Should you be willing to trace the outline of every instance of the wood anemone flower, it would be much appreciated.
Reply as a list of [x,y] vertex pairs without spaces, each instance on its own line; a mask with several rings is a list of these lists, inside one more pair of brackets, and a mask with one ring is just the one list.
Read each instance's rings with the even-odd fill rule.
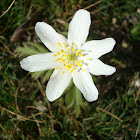
[[46,88],[46,94],[49,101],[53,101],[59,98],[67,87],[72,79],[76,87],[80,90],[87,101],[91,102],[97,100],[98,96],[98,91],[92,80],[90,73],[94,75],[111,75],[117,70],[113,67],[105,64],[101,61],[98,58],[112,50],[115,44],[115,40],[112,38],[108,38],[101,40],[94,40],[85,42],[87,38],[89,31],[90,24],[91,24],[90,14],[87,10],[79,9],[75,14],[69,25],[68,39],[62,35],[58,33],[49,25],[43,22],[37,22],[36,27],[35,25],[35,30],[37,34],[46,47],[52,52],[48,53],[40,54],[30,56],[24,59],[20,63],[22,68],[27,71],[31,72],[48,70],[56,68],[51,76]]

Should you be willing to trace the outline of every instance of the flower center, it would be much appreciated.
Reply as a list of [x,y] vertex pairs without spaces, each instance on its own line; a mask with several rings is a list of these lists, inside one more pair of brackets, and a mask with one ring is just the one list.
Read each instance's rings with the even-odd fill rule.
[[[59,67],[56,67],[56,69],[61,69],[65,70],[61,73],[65,73],[65,71],[70,71],[71,74],[74,70],[78,69],[79,71],[79,69],[85,71],[85,69],[83,69],[83,65],[84,63],[81,57],[86,56],[82,54],[83,52],[82,50],[78,50],[78,49],[75,43],[74,43],[71,45],[66,45],[63,41],[63,44],[59,43],[58,42],[58,47],[59,47],[63,48],[53,56],[57,57],[58,58],[54,61],[59,61],[57,62],[61,64],[57,66]],[[87,59],[85,60],[89,60],[91,59]]]
[[73,61],[75,58],[76,57],[74,53],[68,53],[67,56],[67,60],[69,61]]

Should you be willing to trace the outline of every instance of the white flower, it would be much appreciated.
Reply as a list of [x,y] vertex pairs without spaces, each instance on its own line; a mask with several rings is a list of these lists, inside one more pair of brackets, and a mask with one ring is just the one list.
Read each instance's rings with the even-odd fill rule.
[[75,85],[80,90],[87,101],[91,102],[97,100],[98,96],[98,91],[92,80],[90,73],[94,75],[111,75],[117,70],[113,67],[105,64],[98,59],[98,58],[112,50],[115,44],[115,40],[112,38],[108,38],[101,40],[94,40],[85,42],[87,38],[89,31],[90,23],[91,25],[90,15],[88,11],[80,9],[75,14],[72,20],[69,25],[68,40],[62,35],[58,33],[49,25],[43,22],[38,22],[35,27],[35,30],[37,34],[46,47],[52,52],[48,53],[40,54],[30,56],[24,59],[20,63],[22,68],[27,71],[31,72],[48,70],[56,68],[51,76],[46,88],[46,94],[49,101],[53,101],[59,98],[68,86],[72,78]]

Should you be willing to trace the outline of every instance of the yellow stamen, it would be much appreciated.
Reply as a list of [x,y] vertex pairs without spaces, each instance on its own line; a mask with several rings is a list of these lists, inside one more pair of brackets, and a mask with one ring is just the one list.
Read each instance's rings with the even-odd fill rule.
[[85,60],[89,60],[91,59],[87,59]]
[[65,53],[65,51],[63,50],[60,51],[63,53]]
[[81,58],[80,60],[79,58],[79,62],[82,62]]
[[64,72],[63,70],[62,74],[66,73]]
[[61,54],[59,53],[61,52],[57,52],[57,55]]
[[61,57],[66,57],[66,55],[62,55]]
[[63,58],[58,58],[59,60],[63,60]]
[[58,56],[56,55],[55,55],[53,56]]
[[75,61],[76,65],[81,66],[83,65],[79,63],[80,62]]
[[74,69],[73,69],[69,72],[72,73]]
[[54,68],[57,69],[58,69],[58,67]]
[[79,66],[81,66],[83,65],[79,63]]
[[80,52],[76,52],[76,56],[78,56],[78,53]]
[[86,71],[84,68],[83,71]]
[[61,69],[61,68],[62,67],[58,68]]
[[72,49],[73,53],[75,50],[73,47]]
[[79,54],[80,57],[81,55],[81,57],[85,55]]
[[80,64],[76,61],[75,60],[76,65],[78,65]]
[[65,45],[66,45],[64,41],[63,43]]
[[75,42],[74,45],[75,46],[76,46]]
[[68,48],[68,51],[70,51],[70,48]]
[[83,52],[80,50],[78,50],[78,52]]

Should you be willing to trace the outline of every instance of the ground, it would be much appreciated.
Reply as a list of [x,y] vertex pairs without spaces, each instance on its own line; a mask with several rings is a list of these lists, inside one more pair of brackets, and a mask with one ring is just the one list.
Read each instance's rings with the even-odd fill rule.
[[[65,139],[82,140],[113,140],[139,140],[140,132],[140,77],[139,73],[140,67],[140,7],[139,0],[132,1],[130,0],[107,0],[100,1],[96,0],[69,0],[50,0],[46,1],[42,0],[31,0],[6,1],[2,0],[0,3],[0,82],[0,139],[16,140],[23,139],[34,139],[67,140]],[[76,89],[72,82],[61,98],[53,102],[48,101],[45,94],[45,89],[52,71],[33,73],[29,73],[21,69],[19,62],[25,57],[30,55],[48,51],[37,36],[34,29],[36,22],[43,21],[51,25],[58,32],[66,36],[67,36],[68,24],[77,10],[82,8],[86,9],[90,12],[92,21],[88,40],[99,39],[103,39],[108,37],[112,37],[117,41],[114,50],[110,53],[101,57],[102,61],[117,68],[117,72],[110,76],[93,76],[93,80],[98,88],[100,94],[99,99],[95,102],[88,103],[82,96],[80,92]]]

